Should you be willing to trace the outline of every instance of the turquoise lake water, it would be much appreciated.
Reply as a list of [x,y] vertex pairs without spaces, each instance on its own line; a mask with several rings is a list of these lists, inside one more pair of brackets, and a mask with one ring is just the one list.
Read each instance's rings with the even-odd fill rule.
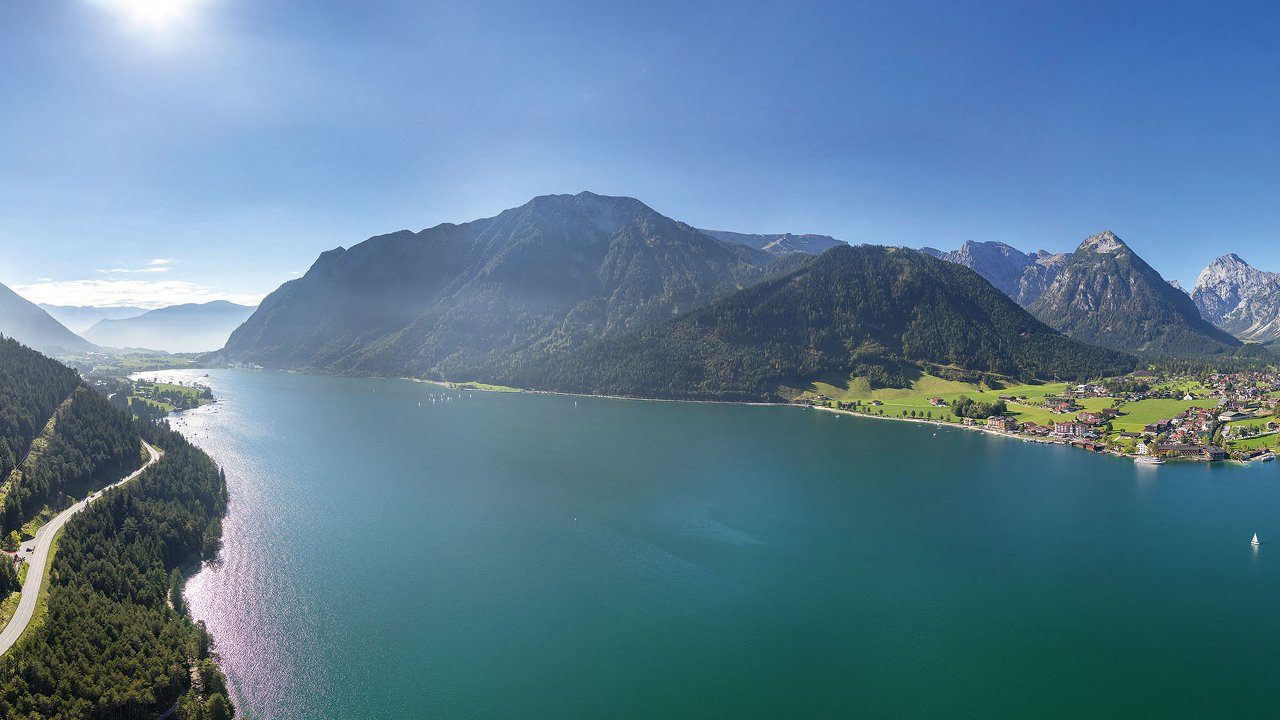
[[[422,384],[227,370],[209,372],[219,404],[187,414],[178,426],[226,468],[233,497],[222,556],[188,583],[189,605],[214,633],[243,717],[262,719],[477,718],[1215,717],[1280,715],[1280,465],[1139,467],[1120,459],[934,426],[853,418],[797,408],[638,402],[521,394],[460,393]],[[1277,542],[1250,548],[1253,532]],[[204,371],[165,374],[194,380]]]

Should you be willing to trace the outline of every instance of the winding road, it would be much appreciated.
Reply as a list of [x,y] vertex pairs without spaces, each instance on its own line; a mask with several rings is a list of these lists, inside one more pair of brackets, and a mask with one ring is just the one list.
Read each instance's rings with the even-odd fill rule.
[[107,490],[123,484],[135,478],[160,459],[161,453],[143,440],[143,445],[150,455],[149,461],[136,471],[112,485],[95,492],[60,513],[38,530],[33,540],[23,541],[18,553],[26,559],[28,569],[17,609],[13,617],[0,633],[0,655],[5,654],[17,641],[30,623],[37,605],[40,589],[47,567],[53,539],[70,518],[98,498]]

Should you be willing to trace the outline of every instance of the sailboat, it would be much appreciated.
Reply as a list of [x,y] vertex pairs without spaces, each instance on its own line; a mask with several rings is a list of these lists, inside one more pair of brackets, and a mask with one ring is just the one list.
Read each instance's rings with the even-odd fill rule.
[[1257,546],[1261,544],[1259,539],[1257,533],[1255,532],[1251,541],[1252,546]]

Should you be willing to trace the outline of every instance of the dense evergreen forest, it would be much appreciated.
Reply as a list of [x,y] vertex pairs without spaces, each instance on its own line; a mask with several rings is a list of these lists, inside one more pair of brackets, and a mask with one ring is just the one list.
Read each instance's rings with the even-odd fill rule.
[[200,625],[191,622],[180,602],[170,606],[175,570],[213,555],[219,547],[220,519],[227,505],[225,477],[209,457],[163,426],[143,423],[141,434],[164,451],[164,458],[136,480],[106,495],[68,523],[52,567],[45,623],[34,629],[0,663],[0,717],[10,720],[59,718],[110,719],[152,718],[177,704],[179,720],[216,720],[233,716],[224,681],[213,660],[210,638]]
[[[173,707],[178,720],[215,720],[235,715],[207,633],[187,616],[181,597],[181,569],[217,553],[228,496],[224,476],[210,458],[162,423],[135,421],[82,383],[76,372],[13,341],[0,338],[0,518],[6,531],[15,530],[48,502],[56,506],[124,476],[142,464],[141,437],[165,451],[161,461],[127,485],[111,491],[67,523],[50,567],[46,612],[0,662],[0,719],[16,720],[153,718]],[[0,563],[0,596],[19,589],[11,564]]]
[[33,440],[42,430],[56,408],[67,399],[80,383],[80,378],[75,371],[45,357],[10,338],[0,338],[0,482],[4,481],[23,459]]
[[1086,379],[1127,373],[1136,359],[1123,353],[1092,346],[1062,336],[1033,317],[969,269],[902,248],[844,247],[831,249],[788,275],[758,284],[685,316],[613,339],[601,341],[498,378],[495,382],[532,388],[649,397],[736,400],[775,400],[780,386],[798,385],[827,374],[853,374],[870,378],[874,386],[907,386],[922,366],[943,374],[978,377],[987,374],[1017,379]]
[[6,534],[20,528],[25,520],[47,503],[59,507],[70,502],[60,502],[62,492],[69,492],[78,497],[120,478],[141,465],[143,461],[135,427],[128,416],[119,412],[102,396],[86,387],[82,387],[74,392],[72,401],[58,411],[52,435],[48,438],[47,446],[42,448],[9,479],[0,506],[0,529]]

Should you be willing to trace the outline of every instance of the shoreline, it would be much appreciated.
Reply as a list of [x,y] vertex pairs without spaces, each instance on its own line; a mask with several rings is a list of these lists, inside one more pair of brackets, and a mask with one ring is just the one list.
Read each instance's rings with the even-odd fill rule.
[[[467,392],[517,393],[630,401],[780,407],[795,407],[875,420],[886,420],[928,424],[937,427],[962,429],[1033,444],[1056,445],[1074,448],[1070,441],[1058,438],[1032,437],[989,429],[984,426],[967,425],[934,419],[890,416],[861,413],[819,405],[809,405],[786,402],[760,402],[650,398],[536,390],[517,388],[503,391],[483,388],[468,388]],[[1204,464],[1208,465],[1227,464],[1247,467],[1257,462],[1229,459],[1215,462],[1177,458],[1167,458],[1164,464]],[[387,378],[374,378],[369,379],[400,380],[432,385],[461,392],[456,383],[411,377]],[[1107,449],[1093,451],[1077,448],[1094,455],[1107,456],[1132,462],[1143,456],[1126,454]]]
[[[320,376],[343,377],[361,377],[372,380],[401,381],[431,385],[459,392],[483,392],[501,394],[526,394],[643,402],[729,405],[764,407],[792,407],[825,411],[839,416],[846,415],[859,418],[928,424],[936,427],[955,428],[979,432],[990,436],[1006,438],[1028,443],[1074,447],[1068,440],[1058,438],[1032,437],[988,429],[984,426],[967,425],[934,419],[902,417],[861,413],[817,405],[810,405],[788,402],[738,401],[724,400],[653,398],[513,388],[506,390],[478,387],[464,389],[457,386],[479,381],[468,381],[461,383],[406,376],[345,376],[326,373],[313,373]],[[1167,458],[1165,464],[1236,465],[1246,467],[1256,464],[1257,460],[1245,461],[1229,459],[1219,461],[1191,460],[1180,458]],[[1110,449],[1096,450],[1086,450],[1078,448],[1094,455],[1108,456],[1133,462],[1140,455],[1130,455],[1116,452]],[[277,370],[291,374],[307,375],[314,374],[296,370]],[[205,369],[239,369],[229,367]],[[187,411],[175,411],[170,414],[179,414]]]

